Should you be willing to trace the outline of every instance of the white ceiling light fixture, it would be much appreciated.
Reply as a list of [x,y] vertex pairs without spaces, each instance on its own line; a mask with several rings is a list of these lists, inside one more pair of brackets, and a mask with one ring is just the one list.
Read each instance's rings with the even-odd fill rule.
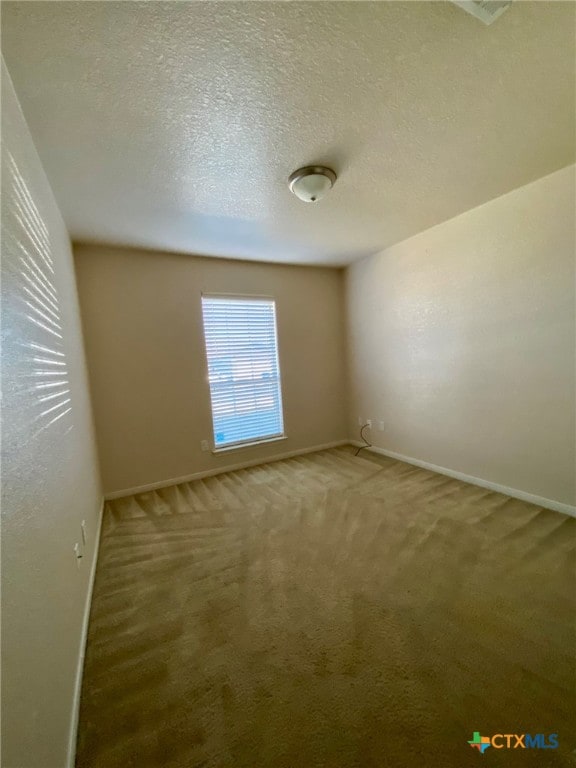
[[483,22],[486,25],[490,25],[504,13],[508,9],[513,0],[452,0],[453,3]]
[[324,197],[334,184],[337,178],[336,173],[331,169],[321,166],[307,166],[294,171],[290,176],[288,180],[290,191],[294,194],[301,200],[305,202],[317,202]]

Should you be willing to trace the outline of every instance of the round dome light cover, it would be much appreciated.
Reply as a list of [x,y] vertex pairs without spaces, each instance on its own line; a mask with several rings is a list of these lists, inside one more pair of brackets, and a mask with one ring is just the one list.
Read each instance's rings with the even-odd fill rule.
[[335,172],[328,168],[321,166],[309,166],[297,170],[291,174],[288,181],[290,190],[301,200],[305,202],[316,202],[326,195],[328,191],[332,188],[337,178]]

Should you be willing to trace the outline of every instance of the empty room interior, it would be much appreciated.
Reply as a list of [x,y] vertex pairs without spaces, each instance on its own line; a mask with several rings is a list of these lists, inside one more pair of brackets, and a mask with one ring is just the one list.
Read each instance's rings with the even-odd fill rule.
[[2,281],[2,767],[17,768],[466,768],[483,764],[552,768],[573,766],[576,753],[576,3],[551,0],[227,2],[46,1],[1,1]]

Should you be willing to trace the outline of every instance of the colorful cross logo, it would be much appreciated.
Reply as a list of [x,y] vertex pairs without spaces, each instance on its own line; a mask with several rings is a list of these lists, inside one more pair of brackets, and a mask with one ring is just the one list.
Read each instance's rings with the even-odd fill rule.
[[491,742],[490,737],[480,736],[480,732],[474,732],[472,740],[468,741],[472,748],[476,748],[482,755],[487,748],[491,746]]

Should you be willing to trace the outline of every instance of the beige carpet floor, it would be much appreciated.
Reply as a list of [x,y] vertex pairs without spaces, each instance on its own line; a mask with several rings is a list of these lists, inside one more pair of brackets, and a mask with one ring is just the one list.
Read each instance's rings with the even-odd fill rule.
[[[464,768],[479,766],[573,766],[575,741],[574,519],[414,467],[366,453],[357,458],[346,448],[321,452],[107,503],[92,609],[82,697],[77,768],[259,768]],[[489,749],[482,755],[467,744],[475,730],[483,734],[558,733],[559,749]]]

